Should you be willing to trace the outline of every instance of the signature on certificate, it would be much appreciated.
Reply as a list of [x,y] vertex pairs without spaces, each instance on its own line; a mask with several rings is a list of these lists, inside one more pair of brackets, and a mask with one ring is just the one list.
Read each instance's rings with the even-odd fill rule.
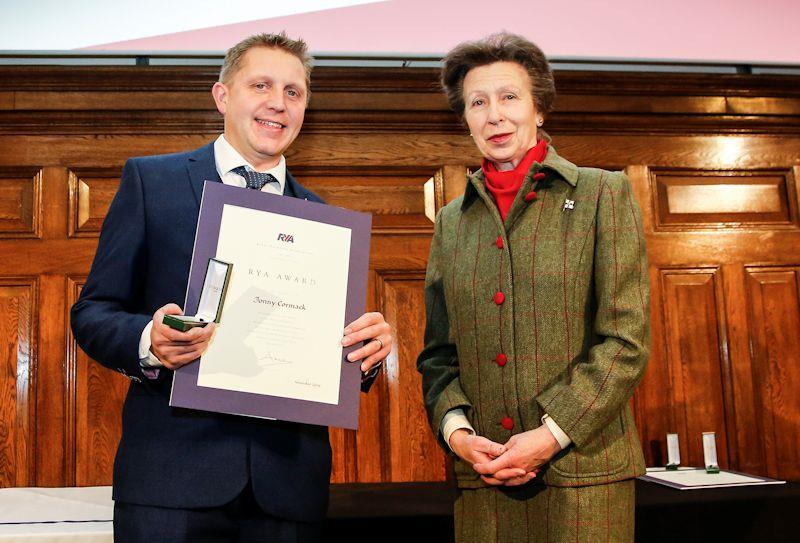
[[283,365],[288,364],[292,364],[291,360],[278,356],[271,352],[266,352],[266,353],[258,357],[259,365],[264,366]]

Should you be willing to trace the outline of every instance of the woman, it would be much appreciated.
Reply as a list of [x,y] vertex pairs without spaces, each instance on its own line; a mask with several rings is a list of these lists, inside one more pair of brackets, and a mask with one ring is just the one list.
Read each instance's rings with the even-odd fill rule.
[[649,296],[644,241],[639,210],[624,174],[576,166],[558,155],[541,127],[556,95],[551,69],[539,47],[517,35],[499,34],[477,42],[460,44],[445,57],[441,80],[452,108],[464,119],[484,159],[480,170],[468,176],[465,194],[442,209],[436,221],[426,279],[427,322],[424,349],[418,360],[426,406],[434,433],[456,454],[455,469],[460,495],[455,506],[457,541],[633,541],[634,478],[644,472],[644,463],[629,400],[646,367],[649,339]]

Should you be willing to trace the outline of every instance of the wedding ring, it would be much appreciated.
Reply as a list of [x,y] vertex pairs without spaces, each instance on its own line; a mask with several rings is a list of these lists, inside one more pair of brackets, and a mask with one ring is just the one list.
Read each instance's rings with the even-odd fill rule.
[[379,346],[379,351],[383,349],[384,345],[382,341],[379,338],[375,337],[377,338],[373,338],[372,341],[376,341],[379,343],[380,347]]

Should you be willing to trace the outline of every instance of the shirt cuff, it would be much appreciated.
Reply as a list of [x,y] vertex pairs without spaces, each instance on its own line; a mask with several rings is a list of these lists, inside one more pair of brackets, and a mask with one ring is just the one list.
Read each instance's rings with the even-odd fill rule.
[[372,378],[377,375],[383,365],[384,361],[385,360],[381,360],[367,372],[362,372],[361,379],[362,383]]
[[450,437],[457,429],[465,429],[471,434],[476,434],[474,429],[465,415],[463,410],[459,408],[449,410],[443,417],[440,425],[442,436],[450,449]]
[[144,375],[150,379],[156,379],[160,373],[158,369],[164,366],[162,362],[152,353],[150,337],[153,321],[151,320],[144,328],[140,338],[139,347],[138,359]]
[[562,450],[569,446],[573,442],[569,437],[553,419],[546,413],[542,418],[542,423],[546,425],[558,442]]

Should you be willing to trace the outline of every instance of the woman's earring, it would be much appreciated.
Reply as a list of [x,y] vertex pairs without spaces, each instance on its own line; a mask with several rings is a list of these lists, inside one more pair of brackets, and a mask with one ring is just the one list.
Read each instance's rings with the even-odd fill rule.
[[537,126],[541,127],[543,124],[543,119],[539,118],[537,121]]

